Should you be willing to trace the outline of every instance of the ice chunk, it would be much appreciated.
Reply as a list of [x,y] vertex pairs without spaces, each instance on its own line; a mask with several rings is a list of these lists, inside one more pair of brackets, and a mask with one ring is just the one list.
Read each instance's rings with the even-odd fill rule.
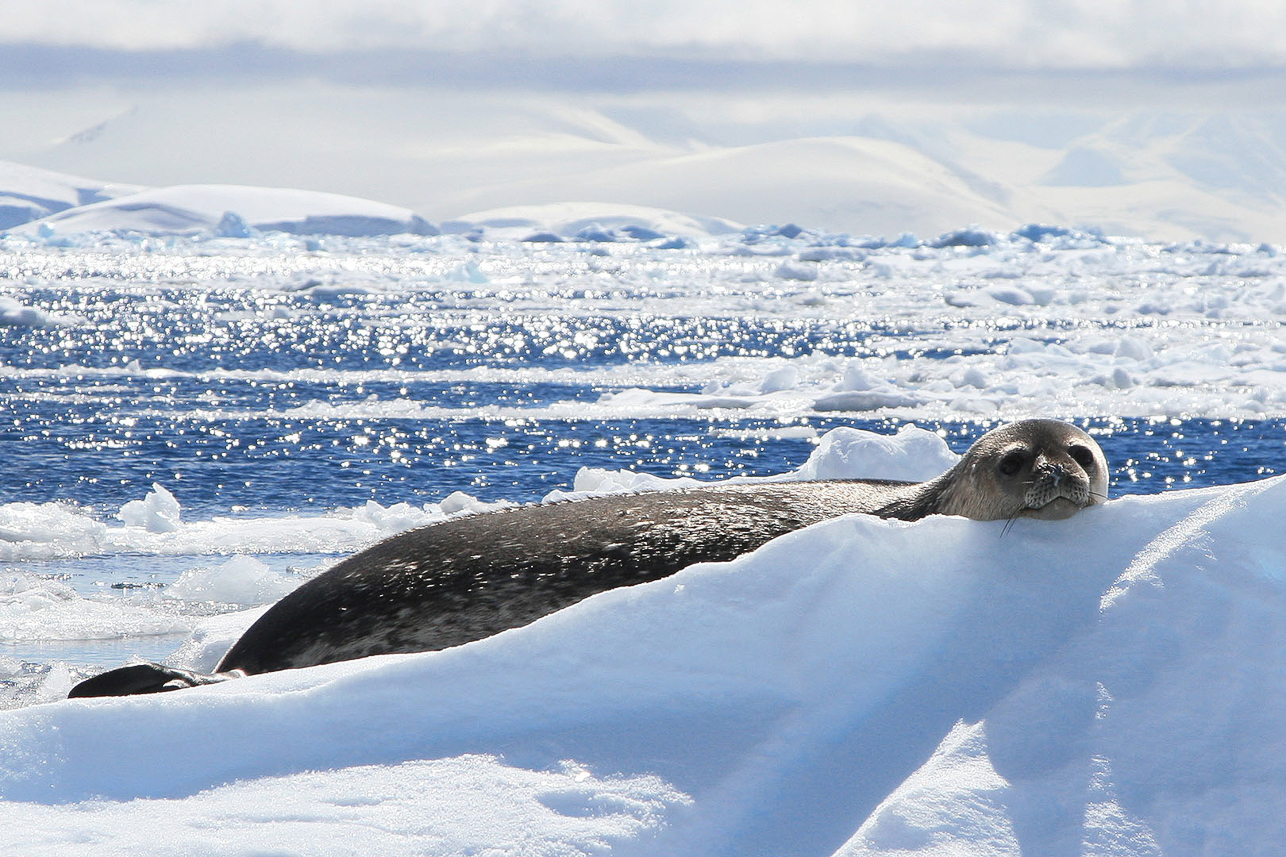
[[190,601],[215,602],[245,606],[260,605],[275,601],[299,585],[301,578],[275,571],[262,561],[250,556],[234,556],[218,566],[200,566],[184,572],[177,581],[165,589],[166,597]]
[[846,479],[855,478],[892,479],[918,482],[935,477],[954,465],[960,459],[938,435],[908,423],[900,427],[896,435],[892,436],[846,427],[833,429],[824,435],[806,463],[795,471],[794,476],[801,479]]
[[139,527],[151,533],[167,533],[179,530],[181,526],[180,517],[181,511],[179,502],[170,492],[158,483],[154,483],[151,490],[143,500],[130,501],[123,505],[116,517],[128,526]]

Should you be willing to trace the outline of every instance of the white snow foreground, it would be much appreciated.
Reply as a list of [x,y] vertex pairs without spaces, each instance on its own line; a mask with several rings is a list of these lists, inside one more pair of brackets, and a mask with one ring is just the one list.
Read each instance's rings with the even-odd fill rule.
[[791,534],[731,563],[695,566],[672,578],[595,597],[524,628],[444,652],[385,657],[254,677],[161,696],[65,701],[0,712],[0,819],[9,849],[21,854],[291,854],[700,855],[1115,855],[1272,853],[1286,837],[1286,556],[1279,525],[1286,513],[1286,478],[1247,484],[1119,499],[1063,522],[982,523],[939,516],[908,524],[854,515]]

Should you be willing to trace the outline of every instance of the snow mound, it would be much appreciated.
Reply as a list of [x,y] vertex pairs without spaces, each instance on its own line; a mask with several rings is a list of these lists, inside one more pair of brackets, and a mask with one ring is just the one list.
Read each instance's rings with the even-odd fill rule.
[[[794,470],[784,474],[760,477],[735,477],[725,482],[738,484],[786,481],[862,479],[888,479],[919,482],[935,477],[953,466],[961,458],[951,451],[943,439],[935,433],[908,424],[902,426],[894,436],[848,427],[835,428],[822,435],[807,461]],[[575,475],[571,492],[555,489],[544,496],[544,502],[554,502],[605,494],[693,488],[712,484],[689,477],[664,477],[636,471],[581,467]]]
[[[1079,842],[1111,854],[1199,853],[1217,841],[1222,853],[1272,853],[1286,832],[1281,796],[1286,788],[1286,669],[1272,641],[1286,636],[1286,557],[1276,525],[1286,513],[1286,478],[1255,483],[1119,499],[1065,521],[978,522],[939,516],[908,524],[853,515],[791,534],[731,563],[696,565],[667,580],[604,593],[523,628],[443,652],[381,657],[260,676],[158,697],[67,701],[0,712],[0,815],[13,849],[28,853],[128,853],[163,814],[180,850],[259,854],[303,821],[328,836],[300,838],[289,851],[330,854],[357,831],[378,831],[382,854],[525,853],[516,840],[550,854],[602,853],[833,855],[1078,853]],[[147,740],[107,741],[105,735],[145,735]]]
[[188,234],[207,233],[220,237],[250,237],[251,230],[283,232],[302,235],[323,234],[355,237],[404,233],[435,236],[437,229],[409,209],[354,197],[313,191],[228,185],[183,185],[149,190],[80,206],[44,218],[13,230],[16,234],[45,238],[95,232],[136,232],[148,234]]

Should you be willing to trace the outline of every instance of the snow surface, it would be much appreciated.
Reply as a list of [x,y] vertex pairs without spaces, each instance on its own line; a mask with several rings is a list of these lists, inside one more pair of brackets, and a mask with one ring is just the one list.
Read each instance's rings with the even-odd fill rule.
[[[1272,853],[1286,833],[1281,797],[1286,789],[1286,672],[1277,642],[1286,637],[1286,552],[1276,526],[1286,512],[1286,479],[1118,499],[1062,522],[983,523],[940,516],[909,524],[853,515],[793,533],[731,563],[696,565],[667,580],[602,594],[532,625],[444,652],[382,657],[260,676],[158,697],[57,701],[0,713],[0,815],[9,849],[22,854],[363,854],[947,855]],[[825,439],[807,474],[846,475],[887,451],[932,450],[932,435],[908,429],[892,440],[847,433]],[[185,647],[187,664],[209,662],[259,611],[217,617]]]

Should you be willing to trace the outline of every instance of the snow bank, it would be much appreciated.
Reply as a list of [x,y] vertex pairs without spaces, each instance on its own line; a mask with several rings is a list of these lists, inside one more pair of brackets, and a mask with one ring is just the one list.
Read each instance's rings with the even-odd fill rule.
[[148,234],[189,235],[204,233],[222,237],[245,238],[262,231],[350,236],[365,236],[407,233],[422,235],[437,235],[437,229],[409,209],[348,196],[313,191],[228,185],[183,185],[141,191],[130,195],[76,207],[18,227],[13,233],[47,240],[84,233],[105,232],[136,232]]
[[791,475],[795,479],[888,479],[919,482],[938,476],[956,464],[960,457],[951,450],[939,435],[911,425],[903,425],[893,437],[843,426],[825,433],[806,462]]
[[257,677],[160,697],[66,701],[0,713],[0,813],[11,847],[25,854],[182,853],[354,853],[455,854],[472,850],[500,853],[833,854],[1272,853],[1286,833],[1285,669],[1274,641],[1286,637],[1286,555],[1276,525],[1286,513],[1286,479],[1120,499],[1063,522],[982,523],[940,516],[908,524],[851,515],[785,537],[731,563],[696,566],[666,580],[601,595],[521,629],[445,652],[383,657]]

